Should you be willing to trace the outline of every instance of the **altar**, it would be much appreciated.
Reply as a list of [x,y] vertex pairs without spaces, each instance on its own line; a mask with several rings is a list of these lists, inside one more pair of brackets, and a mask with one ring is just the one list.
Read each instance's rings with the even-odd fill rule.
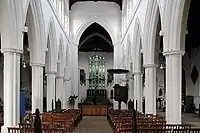
[[107,98],[107,91],[104,89],[88,89],[87,92],[87,96],[86,101],[85,99],[81,105],[82,114],[85,116],[106,116],[107,114],[107,108],[111,106],[111,104],[109,100]]
[[82,112],[83,116],[106,116],[107,114],[107,110],[108,106],[106,105],[83,105],[82,108]]

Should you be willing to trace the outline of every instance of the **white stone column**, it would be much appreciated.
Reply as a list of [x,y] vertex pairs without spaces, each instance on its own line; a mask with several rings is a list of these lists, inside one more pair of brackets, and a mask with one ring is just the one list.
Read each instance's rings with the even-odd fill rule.
[[71,90],[69,88],[69,79],[65,78],[64,81],[64,89],[63,102],[64,100],[63,104],[63,108],[66,109],[70,108],[68,101],[68,97],[69,98],[71,94]]
[[156,114],[156,71],[157,65],[155,64],[146,64],[145,66],[144,64],[145,70],[145,92],[146,90],[145,95],[145,114]]
[[[63,85],[64,77],[62,76],[58,77],[56,77],[56,100],[60,99],[61,100],[61,104],[63,105],[63,96],[65,92],[63,90]],[[63,107],[64,106],[62,106],[62,107]]]
[[166,120],[168,124],[181,124],[181,114],[182,90],[182,56],[184,55],[184,51],[183,51],[174,50],[172,51],[163,52],[163,54],[166,58]]
[[30,64],[32,68],[32,113],[35,113],[36,108],[38,108],[42,114],[43,110],[43,69],[44,65],[39,63],[32,63]]
[[15,65],[16,69],[15,67],[16,71],[16,81],[15,79],[16,83],[14,84],[16,84],[16,88],[14,88],[13,97],[13,104],[16,100],[16,104],[17,105],[13,106],[13,121],[15,126],[18,126],[18,124],[20,121],[20,53],[17,53],[16,56],[16,60],[15,58],[16,62],[16,67]]
[[132,75],[132,73],[129,73],[128,80],[129,78],[128,85],[129,83],[128,97],[128,101],[131,100],[131,101],[134,100],[134,82],[133,78],[134,78]]
[[20,121],[20,80],[19,75],[20,77],[20,55],[22,52],[21,50],[11,49],[3,49],[2,52],[4,55],[4,126],[2,126],[1,132],[8,132],[7,127],[17,126]]
[[55,110],[55,76],[56,72],[52,71],[53,72],[49,71],[47,73],[47,111],[51,111],[52,109],[52,99],[53,101],[53,107]]
[[[137,100],[137,110],[140,112],[142,112],[142,90],[143,92],[142,85],[142,73],[140,72],[134,72],[134,100]],[[134,101],[135,102],[134,105],[136,109],[136,101]]]

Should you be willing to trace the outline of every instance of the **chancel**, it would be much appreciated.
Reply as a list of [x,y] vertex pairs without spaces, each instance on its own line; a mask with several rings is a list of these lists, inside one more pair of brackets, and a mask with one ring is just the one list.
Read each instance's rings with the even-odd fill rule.
[[[200,66],[199,60],[200,54],[199,50],[200,44],[200,39],[199,35],[200,27],[200,19],[198,19],[200,10],[200,0],[17,0],[0,0],[0,114],[0,121],[1,133],[8,133],[33,132],[37,129],[42,132],[77,133],[83,132],[116,133],[171,132],[169,133],[200,132],[200,80],[199,76]],[[40,121],[34,126],[35,118]]]

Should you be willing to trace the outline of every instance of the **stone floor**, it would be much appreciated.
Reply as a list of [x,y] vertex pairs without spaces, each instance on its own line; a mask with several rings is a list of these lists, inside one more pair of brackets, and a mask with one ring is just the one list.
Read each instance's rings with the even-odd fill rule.
[[[106,118],[107,117],[99,116],[85,116],[81,122],[79,124],[75,132],[76,133],[113,133],[113,132]],[[195,127],[193,128],[200,128],[200,116],[196,114],[187,113],[183,113],[182,116],[182,123],[185,124],[191,124]],[[165,116],[165,112],[163,112],[159,110],[157,110],[157,114]]]
[[[185,124],[189,124],[194,125],[194,127],[200,128],[200,116],[198,114],[186,113],[182,113],[182,123]],[[164,116],[165,116],[165,112],[161,112],[160,110],[157,110],[157,114]]]
[[76,133],[113,133],[113,132],[108,122],[106,117],[102,116],[84,116],[82,120],[79,124],[75,132]]

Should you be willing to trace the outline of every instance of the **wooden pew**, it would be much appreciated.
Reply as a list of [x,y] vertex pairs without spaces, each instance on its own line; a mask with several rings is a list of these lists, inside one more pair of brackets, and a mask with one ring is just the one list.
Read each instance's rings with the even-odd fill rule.
[[[8,128],[8,133],[35,133],[34,130],[34,128]],[[42,128],[42,133],[69,133],[63,129],[53,128],[44,128],[43,130]]]
[[[58,133],[61,131],[67,133],[72,133],[75,129],[75,128],[81,119],[80,111],[78,110],[73,110],[69,109],[71,110],[63,110],[58,113],[53,112],[49,113],[44,113],[40,115],[41,117],[42,125],[41,125],[43,132],[47,132],[47,131],[51,132],[55,131],[54,132]],[[30,123],[21,123],[19,124],[19,128],[9,128],[10,132],[13,133],[17,133],[21,131],[26,132],[32,132],[32,131],[34,127],[34,119],[35,115],[34,114],[30,114]],[[47,130],[47,129],[51,129],[52,130]],[[57,130],[58,128],[58,132]]]
[[[149,114],[147,115],[142,114],[138,112],[137,113],[137,118],[136,116],[137,124],[137,132],[140,133],[200,133],[200,129],[193,129],[191,125],[187,124],[166,124],[166,122],[162,116]],[[132,115],[131,111],[125,111],[113,110],[109,110],[108,113],[108,120],[115,133],[132,133]]]

